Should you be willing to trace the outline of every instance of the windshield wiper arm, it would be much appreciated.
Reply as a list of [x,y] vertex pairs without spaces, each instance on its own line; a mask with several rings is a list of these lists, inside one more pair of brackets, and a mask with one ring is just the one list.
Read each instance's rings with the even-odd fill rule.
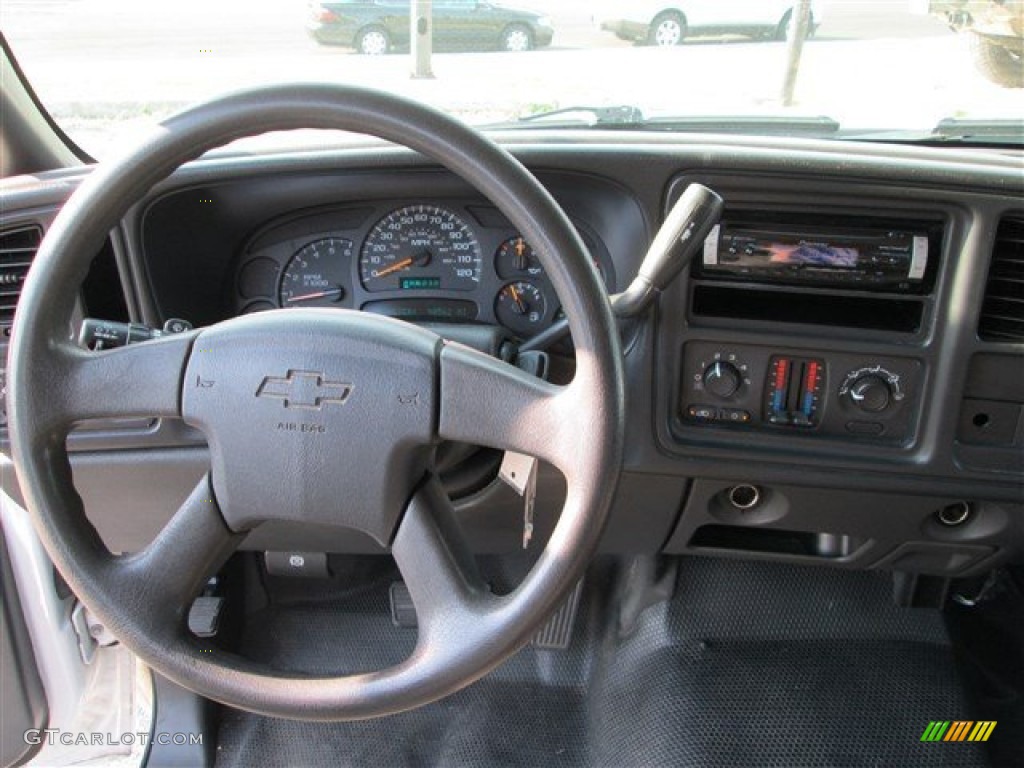
[[826,116],[782,116],[738,115],[736,116],[685,116],[651,117],[646,122],[647,127],[674,131],[703,133],[784,136],[822,136],[836,134],[841,126],[836,120]]
[[578,114],[590,117],[585,121],[589,125],[640,125],[646,122],[644,115],[639,108],[629,105],[601,106],[589,106],[579,105],[543,111],[519,117],[518,123],[528,123],[547,120],[553,117]]
[[1019,120],[1009,119],[972,119],[968,120],[949,117],[942,120],[931,130],[883,130],[853,131],[843,134],[841,138],[861,141],[912,144],[927,146],[945,146],[956,145],[986,147],[998,147],[1004,145],[1024,145],[1024,125]]
[[824,116],[763,116],[759,115],[719,116],[645,116],[640,108],[629,105],[603,106],[602,107],[578,105],[550,110],[520,117],[514,121],[485,126],[492,129],[510,129],[541,126],[550,127],[580,126],[606,128],[640,128],[659,131],[748,135],[791,136],[830,136],[838,133],[840,126],[834,119]]
[[1020,120],[1008,119],[977,119],[969,120],[954,118],[945,118],[939,122],[933,130],[933,139],[938,140],[945,138],[954,141],[986,143],[998,140],[1011,140],[1017,143],[1024,143],[1024,125]]

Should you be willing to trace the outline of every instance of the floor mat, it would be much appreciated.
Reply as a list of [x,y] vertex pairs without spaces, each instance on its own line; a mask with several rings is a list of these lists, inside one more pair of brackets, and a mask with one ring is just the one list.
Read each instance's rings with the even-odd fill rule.
[[986,766],[978,745],[923,744],[918,740],[930,720],[952,718],[963,712],[959,690],[950,674],[952,659],[944,649],[906,642],[726,642],[705,642],[697,652],[667,649],[651,654],[618,684],[607,688],[595,764],[625,766],[779,766]]
[[941,614],[935,610],[899,608],[891,600],[892,580],[886,573],[869,573],[710,559],[680,559],[678,584],[674,600],[649,608],[628,640],[617,648],[591,704],[596,713],[593,753],[595,764],[650,766],[986,766],[984,750],[976,744],[923,744],[919,738],[931,720],[970,719]]
[[[895,608],[890,599],[891,579],[884,574],[700,559],[683,559],[675,598],[647,609],[626,638],[616,637],[617,623],[592,607],[608,600],[590,589],[590,611],[568,653],[526,649],[479,683],[439,703],[388,719],[348,724],[302,724],[228,711],[221,727],[217,766],[498,766],[502,765],[711,766],[987,766],[981,745],[919,742],[930,720],[972,719],[958,681],[946,632],[939,611]],[[388,618],[386,589],[376,584],[345,597],[317,604],[278,604],[253,617],[246,633],[246,654],[284,669],[341,673],[383,666],[405,657],[415,641],[415,631],[395,629]]]
[[[364,766],[419,766],[586,765],[584,688],[586,656],[582,637],[568,652],[525,650],[480,682],[440,702],[390,718],[343,724],[300,723],[252,715],[235,710],[225,710],[218,741],[217,764],[220,768],[247,768],[253,765],[298,768]],[[361,587],[337,590],[320,584],[318,600],[308,599],[310,589],[296,591],[295,581],[274,584],[275,599],[268,608],[251,615],[244,632],[243,655],[281,670],[323,674],[351,674],[384,668],[406,659],[416,643],[416,629],[398,628],[391,622],[388,589],[398,572],[370,568]]]
[[585,765],[586,759],[584,752],[581,691],[538,685],[485,680],[458,693],[439,703],[388,718],[345,724],[298,723],[233,713],[224,722],[218,752],[218,766],[292,766],[296,768],[319,766],[420,766]]

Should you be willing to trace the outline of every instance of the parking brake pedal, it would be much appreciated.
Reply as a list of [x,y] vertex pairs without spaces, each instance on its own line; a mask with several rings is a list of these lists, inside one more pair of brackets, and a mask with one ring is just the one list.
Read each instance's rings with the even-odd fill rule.
[[215,637],[218,631],[220,615],[224,600],[220,597],[214,596],[200,596],[194,600],[189,612],[188,623],[190,632],[197,637],[204,638]]
[[220,580],[216,577],[212,577],[207,583],[200,596],[195,598],[189,610],[188,621],[189,631],[195,636],[201,638],[208,638],[215,637],[218,632],[221,613],[225,599],[217,594],[220,589]]

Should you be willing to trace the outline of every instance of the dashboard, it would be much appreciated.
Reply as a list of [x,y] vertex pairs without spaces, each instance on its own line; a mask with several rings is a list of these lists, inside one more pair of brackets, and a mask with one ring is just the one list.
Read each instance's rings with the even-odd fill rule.
[[[725,198],[723,221],[690,268],[662,293],[650,314],[624,328],[627,383],[626,448],[622,479],[602,546],[606,551],[688,553],[961,576],[1019,557],[1024,551],[1024,324],[1019,289],[1024,238],[1024,179],[1018,154],[794,140],[538,131],[499,137],[566,210],[611,294],[629,285],[661,220],[689,182],[706,184]],[[561,303],[528,244],[493,205],[458,179],[408,151],[370,144],[331,151],[211,157],[186,165],[128,213],[83,288],[83,314],[159,327],[171,317],[206,326],[240,314],[297,306],[342,306],[450,328],[497,329],[513,346],[557,322]],[[128,424],[87,424],[70,438],[76,481],[96,528],[116,549],[133,550],[153,536],[208,465],[203,436],[181,423],[155,420]],[[516,551],[521,545],[522,501],[494,477],[493,457],[454,451],[452,490],[460,520],[476,551]],[[0,184],[0,236],[27,226],[46,227],[85,170]],[[251,549],[365,552],[376,546],[351,532],[281,528],[253,531],[245,545]],[[539,475],[536,539],[549,534],[565,491],[561,476],[546,466]],[[572,346],[550,349],[554,374],[571,375]]]

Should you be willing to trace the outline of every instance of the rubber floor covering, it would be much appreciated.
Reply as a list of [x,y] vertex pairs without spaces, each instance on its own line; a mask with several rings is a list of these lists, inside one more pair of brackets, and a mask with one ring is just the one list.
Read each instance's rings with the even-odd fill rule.
[[[987,766],[983,748],[977,744],[922,743],[919,738],[930,721],[971,719],[955,670],[951,647],[938,610],[895,608],[888,574],[690,558],[679,560],[678,586],[673,600],[649,607],[624,638],[603,606],[608,597],[589,586],[572,647],[563,653],[528,648],[481,681],[439,703],[389,718],[346,724],[295,723],[226,710],[219,737],[217,767],[264,766],[723,766],[901,766]],[[394,628],[389,618],[386,582],[378,581],[338,598],[299,604],[274,604],[249,618],[244,654],[282,669],[322,674],[367,671],[405,659],[415,643],[415,630]]]

